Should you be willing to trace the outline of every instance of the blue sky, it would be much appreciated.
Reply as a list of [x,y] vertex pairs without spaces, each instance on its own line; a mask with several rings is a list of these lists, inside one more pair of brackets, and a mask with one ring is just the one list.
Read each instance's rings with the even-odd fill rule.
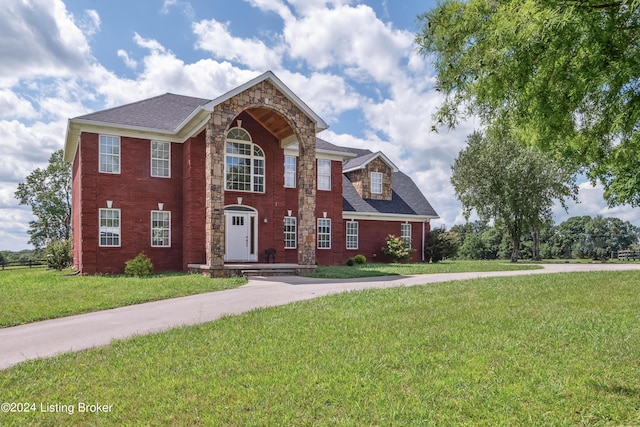
[[[465,222],[449,181],[451,164],[475,125],[467,122],[454,131],[431,132],[431,116],[441,100],[433,90],[434,75],[428,60],[418,54],[412,40],[417,29],[417,16],[435,5],[435,1],[401,0],[190,0],[4,0],[0,18],[0,250],[29,249],[27,229],[32,216],[28,207],[18,205],[14,195],[17,186],[35,167],[45,167],[50,154],[63,146],[68,118],[169,92],[212,99],[270,69],[331,126],[319,136],[333,143],[382,151],[405,172],[411,175],[443,219],[434,223],[449,226]],[[556,208],[556,222],[576,214],[616,216],[640,226],[640,215],[628,206],[609,210],[602,200],[602,189],[581,184],[580,205],[571,204],[568,214]]]

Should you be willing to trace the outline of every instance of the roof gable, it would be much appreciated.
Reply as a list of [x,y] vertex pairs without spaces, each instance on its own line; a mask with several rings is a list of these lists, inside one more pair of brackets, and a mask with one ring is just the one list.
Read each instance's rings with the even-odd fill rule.
[[359,157],[350,160],[344,164],[343,169],[343,173],[345,173],[365,168],[369,163],[378,158],[379,158],[391,168],[392,172],[397,172],[400,170],[380,151],[375,153],[365,154]]
[[[250,88],[266,80],[269,81],[292,102],[306,114],[316,125],[316,132],[329,128],[324,120],[312,110],[294,93],[271,71],[267,71],[242,85],[237,87],[207,103],[204,107],[207,111],[213,111],[214,107],[228,100]],[[267,99],[264,103],[268,103]]]

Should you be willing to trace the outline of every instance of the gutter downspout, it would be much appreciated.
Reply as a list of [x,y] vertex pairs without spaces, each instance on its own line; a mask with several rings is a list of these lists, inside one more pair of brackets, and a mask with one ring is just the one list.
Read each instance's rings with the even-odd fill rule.
[[427,221],[423,221],[422,226],[422,262],[425,262],[425,222]]

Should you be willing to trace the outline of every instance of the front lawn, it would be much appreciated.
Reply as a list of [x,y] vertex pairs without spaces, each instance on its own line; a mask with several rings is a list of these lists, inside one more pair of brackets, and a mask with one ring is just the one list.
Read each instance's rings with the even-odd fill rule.
[[360,265],[346,266],[322,266],[317,268],[316,271],[308,276],[318,278],[351,278],[368,277],[392,275],[408,275],[445,273],[476,272],[520,270],[539,269],[543,267],[535,265],[528,265],[525,263],[511,263],[504,260],[492,261],[484,260],[480,261],[466,260],[456,260],[454,261],[444,261],[433,264],[429,263],[409,263],[405,264],[399,263],[394,264],[368,263]]
[[194,274],[160,274],[145,278],[139,278],[120,276],[72,276],[53,271],[47,271],[41,268],[35,269],[21,269],[0,271],[0,327],[5,327],[42,320],[164,299],[238,287],[247,282],[243,278],[221,279],[212,279]]
[[[1,402],[34,402],[37,411],[26,413],[0,413],[0,426],[29,425],[384,425],[413,426],[436,425],[640,425],[640,366],[637,358],[640,347],[640,276],[635,272],[591,272],[482,279],[405,288],[353,292],[277,307],[257,310],[199,326],[176,329],[160,334],[118,341],[106,347],[21,364],[0,372]],[[79,402],[112,406],[108,413],[78,413]],[[40,411],[40,404],[73,406],[74,413]]]

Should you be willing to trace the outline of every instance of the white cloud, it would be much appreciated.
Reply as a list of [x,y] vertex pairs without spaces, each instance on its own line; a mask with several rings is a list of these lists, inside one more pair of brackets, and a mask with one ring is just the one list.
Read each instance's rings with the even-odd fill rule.
[[92,36],[100,30],[101,22],[100,16],[96,10],[85,10],[84,14],[84,18],[79,22],[79,27],[86,36]]
[[324,8],[313,9],[300,20],[290,20],[285,22],[284,35],[290,56],[295,59],[303,59],[311,68],[320,70],[337,66],[346,68],[353,78],[366,81],[371,78],[380,83],[391,83],[401,76],[399,65],[412,49],[413,35],[405,31],[395,30],[378,19],[373,9],[365,5],[350,6],[346,5],[338,5],[334,8],[328,9]]
[[32,119],[37,116],[37,112],[30,101],[19,96],[11,90],[0,90],[0,117],[4,119],[16,118],[23,119]]
[[122,58],[126,66],[131,69],[134,70],[137,68],[138,64],[136,60],[132,58],[130,58],[128,54],[125,50],[121,49],[120,48],[117,52],[118,57]]
[[67,10],[62,0],[34,0],[27,2],[19,0],[6,0],[0,10],[0,79],[0,87],[11,87],[21,80],[40,76],[57,77],[66,76],[82,73],[90,60],[88,43],[85,36],[74,22],[74,18]]
[[229,23],[223,23],[213,20],[204,20],[193,24],[193,31],[198,37],[196,47],[211,53],[217,58],[228,61],[237,62],[255,70],[264,70],[280,68],[280,54],[277,52],[279,48],[274,49],[265,45],[263,41],[255,38],[251,39],[245,39],[232,36],[229,30]]

